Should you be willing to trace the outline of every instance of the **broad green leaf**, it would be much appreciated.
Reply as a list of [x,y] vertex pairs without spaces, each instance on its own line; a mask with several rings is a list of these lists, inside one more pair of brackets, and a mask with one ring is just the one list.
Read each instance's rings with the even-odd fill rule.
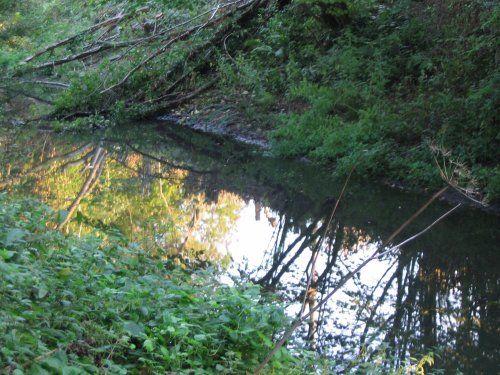
[[29,232],[23,229],[15,228],[11,228],[13,229],[8,229],[6,238],[3,243],[7,246],[9,246],[19,242],[24,242],[24,238]]
[[64,364],[59,358],[51,357],[49,358],[47,358],[41,362],[42,366],[48,369],[54,370],[56,371],[61,370],[64,365]]
[[131,321],[128,321],[124,323],[123,328],[125,331],[136,337],[144,337],[145,335],[144,330],[144,326]]
[[0,258],[7,260],[11,258],[15,255],[15,253],[14,251],[10,251],[5,249],[0,249]]
[[27,372],[27,374],[32,375],[50,375],[50,373],[39,365],[40,364],[34,364],[33,363]]
[[44,287],[40,287],[39,286],[37,295],[38,299],[42,299],[43,298],[48,294],[48,290]]
[[153,340],[149,339],[148,339],[144,341],[143,346],[148,352],[152,352],[154,349],[154,344]]

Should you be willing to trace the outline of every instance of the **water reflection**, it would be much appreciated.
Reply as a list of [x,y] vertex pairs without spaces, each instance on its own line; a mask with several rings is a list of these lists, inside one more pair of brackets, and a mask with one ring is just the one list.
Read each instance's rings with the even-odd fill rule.
[[[311,307],[364,259],[427,199],[419,195],[405,194],[376,185],[351,184],[335,216],[329,221],[341,186],[324,172],[300,163],[280,161],[260,156],[259,152],[247,147],[162,124],[149,124],[87,137],[36,132],[31,134],[2,129],[0,151],[1,173],[0,188],[18,195],[37,194],[59,213],[57,228],[82,235],[89,232],[114,233],[118,230],[131,241],[139,242],[149,250],[183,262],[227,265],[232,257],[236,260],[234,271],[279,294],[295,314],[301,305]],[[497,373],[499,353],[499,252],[500,227],[498,217],[468,209],[454,214],[417,240],[366,268],[350,281],[336,298],[319,311],[297,334],[294,343],[307,345],[327,355],[369,359],[373,354],[369,349],[385,343],[393,359],[387,366],[398,364],[413,355],[438,348],[444,354],[436,364],[453,374],[458,369],[465,373]],[[400,236],[399,240],[422,229],[450,207],[440,203],[430,208]],[[242,257],[248,257],[246,269]],[[312,284],[306,288],[308,278]]]

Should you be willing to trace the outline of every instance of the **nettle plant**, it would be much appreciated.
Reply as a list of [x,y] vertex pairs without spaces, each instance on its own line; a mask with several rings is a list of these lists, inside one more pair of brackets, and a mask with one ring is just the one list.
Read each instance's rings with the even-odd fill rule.
[[[242,373],[252,370],[272,347],[273,339],[287,323],[283,307],[266,301],[257,286],[247,284],[235,287],[220,284],[213,270],[184,270],[163,259],[150,257],[137,246],[124,246],[120,235],[111,231],[104,240],[94,237],[80,239],[47,229],[47,224],[53,223],[54,216],[51,210],[34,200],[9,201],[3,193],[0,197],[0,297],[3,303],[0,312],[0,355],[1,371],[16,374],[70,373],[158,373],[168,371],[203,374],[218,373]],[[290,353],[284,348],[269,366],[269,371],[293,373],[293,367],[301,368]]]

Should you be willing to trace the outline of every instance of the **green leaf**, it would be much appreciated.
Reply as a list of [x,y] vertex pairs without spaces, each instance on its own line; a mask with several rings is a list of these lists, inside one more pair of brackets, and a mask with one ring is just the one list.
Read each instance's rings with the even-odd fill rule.
[[145,335],[144,330],[144,326],[131,321],[128,321],[124,323],[123,328],[125,331],[136,337],[144,337]]
[[48,290],[44,287],[43,286],[38,288],[38,292],[37,295],[38,299],[42,299],[43,298],[48,294]]
[[5,246],[9,246],[19,242],[24,242],[24,237],[29,233],[27,230],[16,228],[12,228],[7,231],[7,235],[5,240],[4,241]]
[[75,221],[80,224],[81,223],[83,222],[84,218],[83,214],[79,211],[78,211],[75,217]]
[[36,364],[33,364],[29,369],[27,373],[27,374],[32,375],[50,375],[50,374],[47,370],[43,369],[40,365]]
[[67,279],[70,274],[71,274],[72,270],[68,267],[62,269],[57,273],[57,277],[61,279]]
[[5,249],[0,249],[0,258],[4,259],[2,260],[7,260],[11,258],[15,255],[15,253],[14,251],[10,251]]
[[64,365],[64,364],[59,358],[51,357],[53,358],[48,358],[44,360],[41,363],[45,368],[53,370],[61,370]]
[[149,339],[148,339],[144,341],[143,346],[146,350],[146,351],[150,352],[154,351],[154,344],[153,340]]
[[77,367],[73,366],[64,366],[61,371],[62,375],[76,375],[87,374],[87,372]]
[[225,367],[219,364],[216,365],[216,370],[220,372],[224,371],[225,369]]

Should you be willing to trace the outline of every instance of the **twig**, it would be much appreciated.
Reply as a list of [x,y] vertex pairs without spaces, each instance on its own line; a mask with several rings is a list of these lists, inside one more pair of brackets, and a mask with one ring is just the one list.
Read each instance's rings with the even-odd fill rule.
[[184,96],[165,103],[162,105],[146,113],[146,117],[153,117],[160,114],[164,113],[167,109],[172,107],[177,106],[185,102],[190,100],[199,95],[214,85],[217,81],[217,79],[212,79],[208,83]]
[[24,63],[27,63],[47,52],[51,51],[59,47],[67,44],[71,42],[80,36],[87,33],[91,33],[103,27],[120,22],[123,19],[132,15],[136,13],[148,11],[150,7],[146,6],[137,9],[134,13],[122,14],[121,13],[117,16],[103,21],[93,25],[70,37],[65,38],[50,45],[23,60]]
[[[100,94],[103,94],[115,89],[125,84],[134,73],[163,53],[173,44],[178,41],[182,41],[193,34],[195,35],[202,29],[208,26],[211,26],[216,24],[229,16],[226,14],[215,18],[211,18],[206,22],[202,24],[194,26],[182,33],[170,39],[160,48],[155,51],[129,71],[119,82],[101,91]],[[249,3],[242,0],[238,0],[233,2],[225,4],[222,6],[212,9],[214,15],[219,8],[226,7],[237,4],[244,2],[243,6],[248,6],[254,2],[258,2],[258,0],[251,0]],[[241,5],[236,9],[241,9]],[[205,14],[209,13],[208,11],[203,13]],[[189,21],[192,22],[193,18]],[[194,18],[199,18],[198,16]]]
[[127,41],[123,42],[113,43],[100,44],[99,46],[76,54],[70,55],[58,60],[49,61],[33,67],[34,70],[38,70],[43,69],[49,67],[53,67],[71,62],[71,61],[80,60],[107,50],[121,48],[129,46],[134,43],[132,41]]
[[381,246],[382,247],[386,246],[389,243],[405,228],[428,207],[431,203],[448,189],[448,186],[445,186],[431,197],[422,207],[418,210],[406,221],[395,231],[393,233]]
[[234,33],[230,33],[224,38],[223,43],[224,49],[227,55],[231,61],[235,64],[236,64],[236,60],[232,57],[228,51],[226,43],[227,39]]
[[[14,80],[14,83],[22,84],[26,83],[31,84],[35,84],[65,88],[69,88],[70,85],[65,83],[55,81],[35,80]],[[7,85],[3,85],[0,87],[10,87]]]
[[353,172],[357,164],[354,164],[351,169],[345,181],[340,194],[336,201],[327,223],[323,234],[319,240],[312,258],[311,265],[311,273],[308,278],[307,282],[306,291],[299,315],[300,317],[305,310],[305,306],[307,302],[307,293],[310,287],[313,276],[313,272],[315,268],[316,262],[323,242],[326,237],[328,230],[335,215],[340,202],[342,199]]

